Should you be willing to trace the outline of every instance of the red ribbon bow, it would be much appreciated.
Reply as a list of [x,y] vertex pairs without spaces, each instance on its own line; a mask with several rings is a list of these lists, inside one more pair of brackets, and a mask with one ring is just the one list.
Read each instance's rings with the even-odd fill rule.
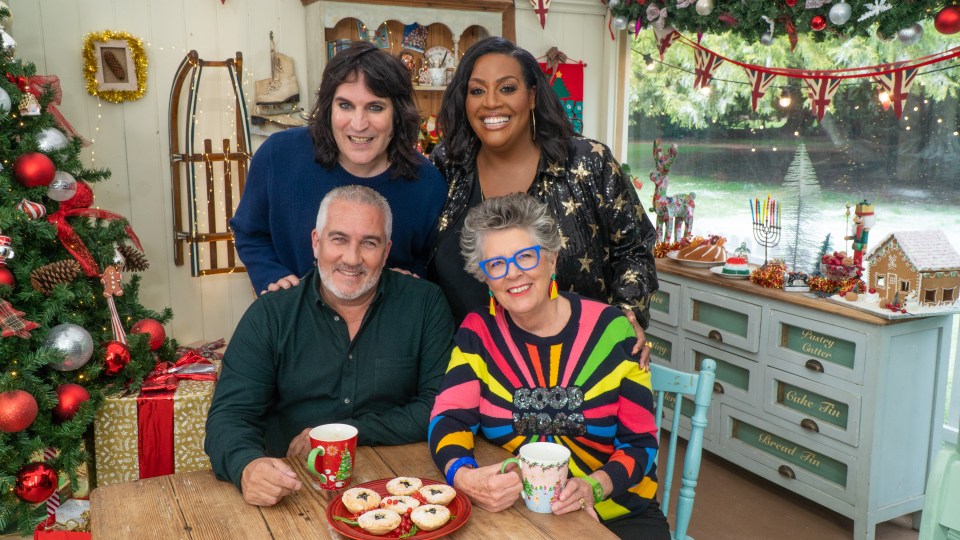
[[83,142],[83,146],[89,146],[91,143],[79,134],[56,107],[62,103],[62,91],[59,78],[55,75],[38,75],[30,77],[17,76],[7,73],[6,78],[12,83],[16,84],[21,93],[28,92],[39,98],[45,90],[52,92],[51,101],[47,104],[46,109],[54,118],[55,122],[71,137],[79,137]]
[[[89,208],[93,201],[93,195],[89,186],[83,182],[77,182],[77,192],[72,198],[61,203],[59,208],[55,213],[47,215],[47,220],[57,227],[57,236],[70,254],[77,260],[88,277],[95,277],[100,276],[102,272],[85,245],[66,218],[77,216],[104,219],[118,219],[127,221],[122,215],[102,209]],[[140,241],[128,223],[125,227],[125,231],[133,243],[139,250],[143,251]]]
[[225,338],[220,338],[195,348],[185,346],[181,346],[176,349],[176,355],[179,357],[183,357],[189,353],[193,352],[206,359],[215,359],[219,360],[223,358],[223,354],[216,351],[225,345]]
[[[145,379],[141,389],[142,393],[155,392],[166,392],[175,390],[180,380],[217,381],[217,375],[211,361],[201,356],[194,351],[190,351],[174,363],[162,361],[157,363],[152,371]],[[195,372],[198,370],[188,370],[184,372],[184,367],[191,365],[208,365],[212,367],[202,372]]]

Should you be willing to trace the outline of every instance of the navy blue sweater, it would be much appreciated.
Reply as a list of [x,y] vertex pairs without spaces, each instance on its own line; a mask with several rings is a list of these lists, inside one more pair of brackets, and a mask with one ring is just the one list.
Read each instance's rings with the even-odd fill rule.
[[330,190],[344,185],[361,184],[376,190],[386,198],[393,212],[392,245],[387,262],[388,267],[398,267],[423,276],[428,255],[433,242],[435,224],[446,199],[446,183],[436,168],[425,159],[419,169],[417,179],[391,178],[391,171],[367,178],[353,176],[338,164],[329,170],[314,161],[314,145],[306,127],[290,129],[270,136],[255,153],[248,173],[246,186],[235,215],[229,222],[234,234],[238,253],[258,294],[271,283],[291,274],[302,277],[314,264],[310,235],[316,224],[316,217],[320,202]]

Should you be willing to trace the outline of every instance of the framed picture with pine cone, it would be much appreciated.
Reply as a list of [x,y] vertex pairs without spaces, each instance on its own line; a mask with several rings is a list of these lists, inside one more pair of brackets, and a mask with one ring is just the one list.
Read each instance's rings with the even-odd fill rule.
[[141,40],[125,32],[103,31],[86,35],[83,49],[84,71],[87,81],[87,90],[91,95],[103,98],[116,103],[139,99],[144,95],[146,86],[147,60]]

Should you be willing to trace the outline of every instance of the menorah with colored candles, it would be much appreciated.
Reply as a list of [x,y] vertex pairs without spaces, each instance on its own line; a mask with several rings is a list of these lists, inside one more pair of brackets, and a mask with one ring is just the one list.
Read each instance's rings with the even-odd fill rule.
[[764,266],[768,261],[768,249],[777,245],[781,237],[781,220],[782,208],[780,203],[768,195],[765,201],[759,198],[748,201],[751,211],[754,237],[758,244],[764,247]]

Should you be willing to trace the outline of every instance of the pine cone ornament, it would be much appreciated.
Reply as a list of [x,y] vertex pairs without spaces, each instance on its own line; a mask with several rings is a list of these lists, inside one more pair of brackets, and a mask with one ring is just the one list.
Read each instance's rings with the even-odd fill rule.
[[123,271],[130,272],[143,272],[149,268],[149,262],[144,254],[127,244],[118,244],[117,249],[125,260],[123,267]]
[[83,271],[80,265],[76,260],[71,259],[54,262],[40,267],[34,270],[31,274],[31,284],[34,289],[47,295],[51,294],[52,290],[57,284],[72,282]]
[[103,51],[103,59],[106,65],[115,77],[119,80],[124,80],[126,73],[124,67],[112,51]]

